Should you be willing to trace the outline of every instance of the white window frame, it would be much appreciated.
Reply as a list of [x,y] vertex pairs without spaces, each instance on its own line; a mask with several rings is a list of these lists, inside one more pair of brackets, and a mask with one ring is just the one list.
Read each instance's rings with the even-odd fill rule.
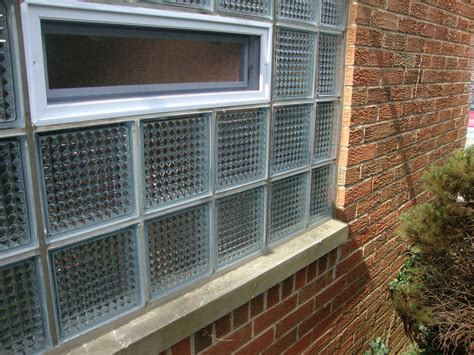
[[[36,126],[110,118],[115,118],[146,114],[173,112],[187,110],[255,104],[264,104],[270,102],[272,24],[268,23],[198,14],[169,11],[63,0],[52,3],[44,0],[27,0],[22,5],[22,18],[28,79],[29,97],[32,122]],[[234,34],[252,35],[260,37],[260,69],[258,90],[193,93],[93,100],[65,103],[48,103],[45,65],[44,60],[45,56],[42,37],[41,20],[75,21],[106,24],[136,25],[157,28],[179,29]]]

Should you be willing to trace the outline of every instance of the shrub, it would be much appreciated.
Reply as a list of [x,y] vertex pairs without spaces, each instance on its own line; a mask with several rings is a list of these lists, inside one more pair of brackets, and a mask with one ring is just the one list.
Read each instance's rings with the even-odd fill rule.
[[473,238],[474,224],[474,146],[464,151],[457,152],[444,165],[435,167],[422,177],[423,186],[431,197],[429,202],[417,205],[401,217],[400,235],[410,241],[412,246],[408,258],[398,276],[390,285],[394,306],[402,320],[408,335],[423,348],[430,350],[440,350],[444,352],[469,353],[474,350],[474,242]]

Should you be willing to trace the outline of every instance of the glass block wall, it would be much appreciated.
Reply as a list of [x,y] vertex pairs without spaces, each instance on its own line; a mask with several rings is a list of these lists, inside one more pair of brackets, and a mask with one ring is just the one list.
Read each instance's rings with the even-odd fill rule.
[[225,108],[213,107],[195,112],[185,112],[106,120],[47,127],[35,127],[16,119],[21,109],[14,99],[22,94],[14,85],[17,56],[11,49],[16,45],[11,39],[13,9],[8,1],[0,1],[0,60],[3,92],[0,101],[0,353],[36,353],[55,347],[63,347],[109,329],[106,325],[118,326],[143,311],[192,287],[215,273],[227,270],[327,220],[332,215],[341,99],[342,58],[345,33],[345,3],[341,0],[247,0],[157,0],[137,1],[137,5],[183,11],[207,11],[222,16],[274,22],[272,100],[262,105]]

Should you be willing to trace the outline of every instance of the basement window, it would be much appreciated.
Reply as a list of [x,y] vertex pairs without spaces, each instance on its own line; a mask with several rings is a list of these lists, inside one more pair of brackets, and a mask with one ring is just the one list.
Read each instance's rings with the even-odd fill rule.
[[39,1],[23,6],[25,42],[29,92],[35,93],[29,97],[33,126],[39,126],[163,113],[200,109],[233,107],[240,105],[268,104],[270,100],[272,25],[261,21],[248,20],[242,21],[224,17],[164,10],[114,6],[102,4],[90,4],[83,2]]
[[238,90],[258,90],[259,66],[259,36],[220,34],[198,31],[142,28],[138,27],[44,21],[42,27],[45,51],[48,92],[48,103],[149,95]]

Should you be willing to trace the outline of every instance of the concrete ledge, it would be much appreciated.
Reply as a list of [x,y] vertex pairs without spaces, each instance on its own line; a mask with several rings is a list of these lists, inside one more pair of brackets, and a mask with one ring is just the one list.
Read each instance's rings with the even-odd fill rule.
[[308,232],[289,241],[274,249],[271,253],[259,257],[205,284],[154,309],[126,324],[70,352],[75,355],[88,354],[156,354],[218,319],[290,276],[343,243],[348,237],[348,228],[346,224],[335,220],[331,220]]

